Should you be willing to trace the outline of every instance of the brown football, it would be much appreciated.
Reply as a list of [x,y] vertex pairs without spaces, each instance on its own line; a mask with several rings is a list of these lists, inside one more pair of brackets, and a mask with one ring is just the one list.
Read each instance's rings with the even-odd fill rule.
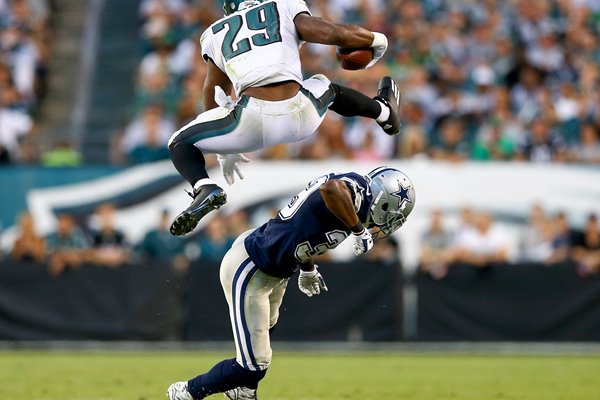
[[372,48],[359,49],[353,49],[337,48],[337,58],[340,63],[342,68],[348,70],[355,70],[364,69],[369,63],[373,58],[374,54]]

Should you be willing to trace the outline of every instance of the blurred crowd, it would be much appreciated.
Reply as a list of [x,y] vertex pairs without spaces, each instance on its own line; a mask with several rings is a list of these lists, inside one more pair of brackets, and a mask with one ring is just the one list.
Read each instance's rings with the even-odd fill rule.
[[18,233],[12,247],[5,257],[13,261],[30,261],[47,264],[50,275],[60,275],[69,269],[76,269],[85,263],[111,268],[117,268],[126,264],[162,263],[167,264],[180,271],[186,271],[191,261],[197,260],[210,263],[219,263],[237,236],[250,228],[247,214],[243,210],[228,215],[216,214],[210,221],[201,233],[183,238],[174,236],[168,231],[172,217],[165,209],[156,217],[155,228],[148,231],[136,244],[115,223],[115,206],[110,203],[100,204],[88,219],[79,221],[74,215],[63,213],[58,215],[54,232],[44,237],[37,232],[33,216],[29,213],[24,213],[19,216],[17,226]]
[[589,214],[582,230],[575,230],[570,226],[567,216],[564,212],[549,214],[539,205],[533,205],[526,226],[517,241],[518,245],[517,254],[511,261],[510,252],[510,238],[508,232],[499,227],[489,212],[478,212],[467,207],[460,211],[460,220],[457,226],[452,229],[448,227],[440,210],[433,210],[428,228],[421,239],[420,260],[420,269],[437,279],[443,278],[454,264],[466,264],[482,268],[505,265],[515,260],[523,264],[541,264],[549,266],[564,264],[575,265],[580,276],[586,276],[600,272],[600,225],[596,214]]
[[[335,21],[362,25],[370,30],[384,32],[389,38],[390,46],[384,59],[369,71],[350,72],[339,69],[333,47],[306,45],[301,48],[305,75],[324,73],[333,80],[374,96],[379,76],[389,74],[399,82],[402,90],[403,133],[397,138],[385,136],[373,122],[361,119],[344,119],[330,112],[313,141],[267,149],[252,156],[268,159],[309,159],[340,158],[371,161],[400,157],[420,157],[457,162],[464,160],[522,160],[536,162],[600,163],[599,61],[600,3],[593,0],[397,0],[313,0],[307,2],[313,13]],[[192,0],[141,0],[139,12],[141,20],[140,38],[141,60],[136,76],[135,117],[125,129],[116,152],[124,162],[136,163],[168,157],[165,146],[170,134],[202,111],[202,85],[207,68],[200,55],[199,36],[211,23],[222,16],[221,3]]]
[[28,162],[35,158],[34,142],[36,114],[40,100],[45,96],[45,80],[51,47],[51,32],[49,24],[49,9],[47,0],[0,0],[0,165],[19,161]]
[[[237,237],[268,217],[276,216],[278,207],[267,206],[251,213],[241,210],[228,214],[216,213],[203,229],[190,236],[177,237],[170,234],[169,229],[172,216],[165,209],[155,216],[155,228],[148,231],[141,239],[134,243],[115,222],[116,207],[109,202],[98,206],[93,215],[84,219],[65,213],[57,215],[56,231],[44,237],[37,232],[35,222],[31,214],[23,212],[18,219],[16,239],[5,257],[13,261],[32,261],[46,264],[51,275],[60,275],[69,269],[76,269],[84,263],[113,268],[128,264],[142,265],[159,263],[169,265],[177,271],[186,271],[192,262],[219,264]],[[517,263],[521,265],[574,265],[581,277],[600,273],[600,225],[597,214],[589,214],[582,229],[573,229],[565,212],[548,213],[539,205],[534,205],[524,227],[520,226],[516,237],[495,220],[491,213],[466,208],[461,209],[458,224],[449,224],[440,210],[433,210],[428,225],[420,239],[419,268],[437,279],[443,278],[454,265],[465,264],[481,268]],[[401,266],[400,244],[395,236],[375,241],[375,247],[362,257],[363,261]],[[346,260],[327,253],[318,257],[316,261],[336,262]],[[515,255],[511,245],[515,243],[519,244]]]

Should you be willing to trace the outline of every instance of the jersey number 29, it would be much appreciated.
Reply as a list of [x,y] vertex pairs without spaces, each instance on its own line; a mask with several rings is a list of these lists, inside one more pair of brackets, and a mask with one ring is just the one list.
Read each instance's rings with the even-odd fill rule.
[[264,31],[253,35],[249,38],[242,39],[234,43],[236,37],[240,31],[244,22],[244,18],[238,14],[232,16],[214,25],[212,29],[213,34],[216,34],[227,27],[228,29],[224,37],[221,48],[222,53],[226,61],[251,50],[250,39],[254,46],[265,46],[282,40],[280,32],[280,21],[278,10],[275,2],[269,2],[257,7],[249,9],[245,15],[245,23],[249,30],[256,31]]

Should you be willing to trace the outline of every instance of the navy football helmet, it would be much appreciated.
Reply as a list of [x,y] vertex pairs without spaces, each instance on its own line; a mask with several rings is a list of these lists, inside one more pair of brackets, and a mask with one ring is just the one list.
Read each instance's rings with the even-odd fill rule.
[[388,236],[402,226],[413,209],[416,201],[414,186],[412,182],[407,175],[396,169],[391,167],[379,167],[370,172],[367,176],[370,180],[370,188],[372,192],[373,199],[369,207],[369,214],[365,225],[370,228],[379,228],[374,237],[381,233],[385,236]]

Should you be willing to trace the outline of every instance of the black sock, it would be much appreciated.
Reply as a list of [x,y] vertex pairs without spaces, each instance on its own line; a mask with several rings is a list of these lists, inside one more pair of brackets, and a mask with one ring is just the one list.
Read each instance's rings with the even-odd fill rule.
[[201,179],[208,178],[208,175],[205,166],[205,159],[202,151],[192,144],[184,141],[169,145],[170,157],[175,167],[185,180],[186,179],[192,186]]
[[266,374],[267,370],[257,371],[252,371],[244,368],[237,363],[235,359],[228,359],[216,364],[211,370],[188,381],[188,392],[196,399],[201,399],[215,393],[220,393],[238,387],[246,387],[252,389],[257,389],[258,383]]
[[329,107],[329,109],[345,117],[361,116],[373,119],[378,118],[381,113],[381,106],[379,102],[353,89],[335,84],[331,84],[336,94],[334,102]]

